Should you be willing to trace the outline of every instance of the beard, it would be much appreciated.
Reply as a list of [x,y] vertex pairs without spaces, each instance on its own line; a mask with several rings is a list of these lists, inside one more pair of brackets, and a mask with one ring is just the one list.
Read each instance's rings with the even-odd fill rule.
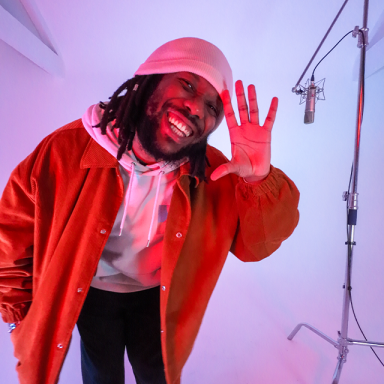
[[[141,114],[136,129],[136,133],[141,144],[144,150],[158,161],[165,161],[172,162],[187,158],[191,161],[200,161],[205,158],[206,149],[208,136],[203,138],[197,142],[186,146],[174,152],[165,152],[161,147],[157,139],[157,134],[160,127],[160,121],[161,117],[170,106],[186,117],[195,125],[195,117],[190,115],[185,111],[178,108],[170,103],[165,103],[159,112],[151,116],[149,116],[144,110]],[[149,104],[147,110],[156,110],[157,104],[153,102]]]

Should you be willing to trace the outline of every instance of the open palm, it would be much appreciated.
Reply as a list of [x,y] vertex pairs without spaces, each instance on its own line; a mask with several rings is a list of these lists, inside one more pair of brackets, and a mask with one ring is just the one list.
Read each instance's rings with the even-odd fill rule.
[[232,158],[230,162],[220,165],[211,175],[211,180],[216,180],[230,173],[234,173],[250,182],[259,181],[266,177],[270,171],[271,147],[271,132],[275,119],[277,108],[278,100],[275,96],[272,100],[271,105],[266,119],[264,125],[259,126],[259,112],[257,102],[255,86],[251,84],[248,88],[249,112],[244,92],[242,81],[238,80],[235,85],[241,125],[238,125],[233,109],[228,90],[224,91],[221,96],[223,101],[224,111],[230,135]]

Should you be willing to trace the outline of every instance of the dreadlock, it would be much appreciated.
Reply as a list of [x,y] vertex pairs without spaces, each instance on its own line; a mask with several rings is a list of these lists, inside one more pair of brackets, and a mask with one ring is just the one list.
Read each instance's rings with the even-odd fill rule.
[[[159,84],[164,75],[162,74],[153,74],[149,75],[137,75],[123,83],[113,94],[108,103],[99,102],[99,106],[104,110],[100,123],[95,126],[100,128],[102,134],[105,136],[108,124],[112,121],[115,121],[111,128],[112,132],[115,128],[119,128],[118,142],[120,146],[117,153],[117,160],[120,160],[124,152],[132,150],[133,141],[139,121],[146,108],[149,99]],[[191,175],[196,177],[201,181],[207,181],[205,174],[205,165],[210,165],[206,156],[206,144],[198,152],[195,156],[189,158]],[[126,93],[121,95],[124,91]]]
[[[145,110],[146,103],[161,80],[163,75],[148,75],[144,76],[136,76],[122,84],[114,93],[107,104],[101,102],[100,107],[105,110],[99,125],[101,133],[105,135],[108,123],[114,120],[116,121],[110,129],[113,130],[118,127],[119,131],[118,142],[120,146],[117,153],[117,159],[120,160],[125,150],[131,150],[136,128],[141,112]],[[120,96],[125,90],[126,92],[124,95]]]

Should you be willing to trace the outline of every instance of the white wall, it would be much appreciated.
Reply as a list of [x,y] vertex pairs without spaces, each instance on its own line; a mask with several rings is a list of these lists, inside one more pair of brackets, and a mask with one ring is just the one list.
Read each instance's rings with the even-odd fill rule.
[[[110,96],[114,89],[133,74],[138,65],[159,45],[171,39],[184,36],[197,36],[213,42],[223,50],[232,66],[235,78],[256,84],[261,114],[265,116],[272,96],[278,96],[280,103],[273,135],[273,164],[281,168],[295,181],[301,192],[300,210],[301,220],[295,232],[272,257],[256,264],[243,264],[230,255],[212,298],[194,349],[182,375],[184,384],[209,383],[321,384],[330,382],[336,362],[337,350],[305,328],[291,341],[285,339],[296,324],[303,321],[311,323],[335,339],[340,326],[345,260],[345,204],[341,200],[341,193],[347,189],[352,159],[356,116],[357,84],[352,81],[352,67],[358,53],[355,40],[349,37],[318,67],[316,79],[326,78],[326,101],[318,103],[315,123],[307,127],[303,123],[304,108],[291,90],[341,5],[341,1],[290,0],[250,1],[148,1],[58,1],[38,0],[38,5],[56,41],[67,71],[63,79],[50,76],[0,40],[0,113],[2,127],[0,131],[0,190],[4,187],[12,169],[51,131],[81,116],[87,106]],[[384,211],[381,196],[384,186],[382,176],[384,129],[384,70],[366,80],[366,105],[363,125],[359,185],[360,198],[353,276],[353,298],[358,317],[369,339],[384,342],[383,270],[384,264],[381,248],[381,221]],[[342,375],[341,384],[384,383],[384,370],[367,347],[351,347]],[[318,59],[344,34],[361,23],[362,0],[351,0],[319,54]],[[0,324],[0,383],[17,384],[11,346],[5,325]],[[76,329],[59,383],[80,384],[79,339]],[[211,143],[230,156],[227,129],[224,123],[211,138]],[[384,8],[380,0],[372,0],[369,20],[371,28]],[[361,339],[358,329],[351,317],[350,337]],[[128,370],[126,383],[135,383]],[[384,360],[384,349],[378,352]]]

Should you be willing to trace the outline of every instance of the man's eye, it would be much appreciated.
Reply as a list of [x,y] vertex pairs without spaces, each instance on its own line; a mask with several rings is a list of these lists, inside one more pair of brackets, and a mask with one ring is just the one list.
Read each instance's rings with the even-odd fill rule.
[[192,90],[194,89],[192,85],[192,84],[185,80],[182,80],[182,82],[185,88],[187,88],[191,90]]
[[215,112],[216,115],[218,112],[217,108],[213,105],[209,105],[209,108]]

